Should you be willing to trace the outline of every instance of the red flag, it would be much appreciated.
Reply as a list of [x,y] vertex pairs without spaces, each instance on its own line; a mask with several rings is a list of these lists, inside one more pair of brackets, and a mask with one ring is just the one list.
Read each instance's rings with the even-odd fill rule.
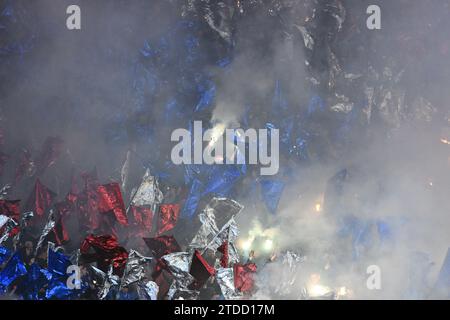
[[21,153],[20,156],[18,163],[19,163],[17,167],[16,166],[15,177],[15,183],[18,183],[25,175],[32,176],[34,171],[35,167],[34,161],[32,159],[31,154],[28,149],[23,148]]
[[139,228],[149,232],[151,231],[152,227],[153,212],[150,208],[139,206],[131,206],[131,211],[133,215],[135,223]]
[[[81,254],[84,255],[92,260],[97,262],[98,268],[104,271],[106,271],[109,265],[112,264],[115,274],[122,274],[124,268],[128,257],[128,254],[125,248],[121,247],[118,242],[116,237],[109,235],[103,235],[99,236],[89,235],[83,242],[80,249]],[[95,254],[90,254],[89,251],[91,248],[94,250]]]
[[47,137],[44,143],[40,153],[37,159],[37,174],[39,175],[43,173],[47,168],[54,164],[59,157],[61,153],[63,145],[63,140],[58,137]]
[[224,268],[226,268],[228,266],[229,260],[229,251],[228,241],[224,241],[222,245],[216,250],[221,253],[222,253],[222,256],[220,260],[220,265]]
[[193,286],[195,289],[199,289],[203,287],[203,286],[210,277],[216,273],[214,267],[210,266],[206,260],[202,256],[199,251],[195,250],[190,269],[190,274],[195,278],[195,282]]
[[118,222],[123,225],[128,225],[128,221],[126,213],[125,207],[120,189],[119,183],[108,183],[110,184],[100,185],[97,187],[98,199],[98,209],[100,213],[106,213],[112,211],[114,214]]
[[53,237],[54,242],[59,246],[60,246],[64,244],[69,241],[69,235],[63,221],[64,217],[60,215],[56,222],[55,226],[52,230],[51,234]]
[[33,192],[29,198],[27,204],[27,208],[35,213],[37,217],[42,217],[47,209],[49,209],[53,201],[56,196],[56,194],[41,183],[39,179],[37,179],[35,185]]
[[0,200],[0,214],[3,215],[7,216],[12,218],[18,222],[20,218],[20,200]]
[[178,204],[161,204],[160,207],[159,211],[158,226],[157,236],[158,236],[174,228],[178,220],[180,211],[180,205]]
[[234,284],[236,289],[244,293],[248,293],[253,289],[254,285],[254,281],[253,277],[255,272],[257,268],[256,264],[252,263],[248,263],[244,265],[238,264],[234,264]]
[[164,255],[174,252],[178,252],[182,250],[181,249],[175,238],[172,236],[158,236],[160,237],[148,238],[143,238],[146,244],[152,252],[155,257],[159,259],[160,258]]

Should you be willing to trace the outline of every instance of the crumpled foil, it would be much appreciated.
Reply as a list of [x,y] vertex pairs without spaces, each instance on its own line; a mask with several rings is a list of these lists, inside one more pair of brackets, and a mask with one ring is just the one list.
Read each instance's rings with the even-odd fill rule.
[[42,231],[37,244],[35,251],[35,255],[37,255],[39,250],[42,246],[46,237],[49,233],[55,226],[56,222],[54,214],[54,211],[51,209],[48,216],[47,222]]
[[140,300],[157,300],[157,298],[159,290],[159,286],[153,281],[149,281],[144,284],[145,283],[139,283],[137,287],[137,292]]
[[304,26],[296,25],[295,26],[300,32],[303,38],[304,44],[307,49],[312,50],[314,49],[314,46],[315,42],[313,37],[312,36]]
[[184,284],[179,282],[179,281],[176,280],[172,282],[172,283],[167,294],[167,298],[170,300],[195,300],[197,299],[199,295],[199,291],[195,290],[191,290],[186,287],[188,286],[184,286]]
[[282,296],[284,295],[286,296],[291,294],[293,287],[297,280],[298,271],[300,267],[301,263],[305,262],[305,257],[291,251],[287,251],[287,252],[283,254],[280,258],[281,263],[283,268],[283,272],[279,273],[281,278],[278,285],[275,288],[274,292]]
[[16,227],[18,226],[18,224],[14,219],[7,217],[7,220],[4,225],[5,225],[5,228],[3,233],[1,237],[0,238],[0,245],[4,242],[9,239],[10,232]]
[[238,293],[236,292],[234,284],[234,277],[233,268],[220,268],[218,269],[217,269],[215,277],[218,284],[221,290],[222,294],[226,300],[236,300],[241,298],[242,296]]
[[234,243],[237,239],[238,235],[238,229],[237,224],[233,216],[222,228],[214,237],[208,245],[204,249],[204,251],[209,249],[215,252],[219,246],[220,247],[226,240],[228,243],[228,247],[229,263],[233,264],[239,262],[239,255],[235,246]]
[[174,277],[174,280],[171,285],[167,294],[168,299],[173,299],[177,296],[179,291],[184,292],[189,291],[188,287],[194,280],[193,276],[189,273],[192,260],[192,253],[186,252],[177,252],[166,255],[161,258],[166,264],[169,270]]
[[0,228],[4,227],[2,226],[5,225],[7,223],[10,218],[4,215],[0,215]]
[[163,199],[163,194],[159,188],[158,183],[155,177],[150,175],[150,171],[151,170],[147,169],[145,174],[142,179],[142,183],[141,184],[134,194],[130,203],[134,206],[152,206],[161,203]]
[[[229,227],[232,229],[231,236],[232,241],[228,242],[234,242],[237,236],[237,226],[231,222],[235,220],[232,218],[243,209],[242,205],[235,201],[227,198],[213,198],[199,215],[199,219],[202,224],[198,232],[190,243],[189,248],[198,249],[203,251],[212,244],[217,244],[211,249],[215,250],[222,244],[224,240],[229,240],[228,238],[224,239],[218,238],[218,234],[220,234]],[[217,221],[219,220],[225,222],[220,230]],[[224,217],[230,219],[224,221]]]
[[11,188],[11,185],[9,184],[7,184],[3,186],[0,190],[0,200],[6,199],[7,196],[10,188]]
[[121,286],[125,285],[126,286],[130,284],[141,280],[145,275],[145,264],[154,259],[150,257],[145,257],[135,250],[131,250],[128,256],[123,276],[121,280]]
[[96,274],[102,277],[103,281],[102,286],[98,293],[98,298],[101,300],[105,299],[111,289],[115,286],[119,286],[119,284],[120,280],[118,276],[113,274],[113,267],[114,266],[110,265],[107,273],[106,274],[102,271],[94,267],[91,268],[96,272]]

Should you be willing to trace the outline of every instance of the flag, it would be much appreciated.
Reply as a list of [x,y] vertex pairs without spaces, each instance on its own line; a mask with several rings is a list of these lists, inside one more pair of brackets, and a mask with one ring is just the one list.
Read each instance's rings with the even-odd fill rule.
[[52,203],[56,196],[56,194],[41,183],[42,182],[37,178],[33,192],[30,196],[27,203],[27,208],[35,213],[35,216],[39,217],[43,217],[46,210],[50,208]]
[[147,207],[133,206],[134,205],[130,206],[130,207],[135,223],[140,229],[144,229],[145,231],[150,232],[152,228],[153,214],[152,209]]
[[25,175],[30,176],[32,176],[35,168],[35,164],[31,156],[30,150],[23,148],[18,161],[18,166],[16,167],[15,174],[15,183],[18,183]]
[[158,259],[167,254],[181,251],[181,249],[175,238],[172,236],[162,235],[164,236],[160,236],[152,238],[143,238],[146,244],[151,251],[154,257],[158,258]]
[[261,190],[264,202],[267,208],[272,214],[276,213],[280,198],[284,189],[284,184],[282,181],[276,180],[263,179],[260,181],[261,185]]
[[17,221],[19,221],[20,215],[20,200],[0,200],[0,214],[12,218]]
[[68,267],[72,264],[69,257],[63,254],[56,251],[55,252],[54,246],[50,241],[49,244],[48,249],[47,266],[47,270],[53,274],[55,274],[59,276],[67,276],[67,271]]
[[256,264],[252,263],[248,263],[244,265],[240,264],[235,264],[233,268],[234,274],[234,283],[236,290],[244,293],[248,293],[253,290],[254,284],[254,279],[253,277],[257,269]]
[[194,277],[195,281],[193,288],[198,289],[202,288],[208,279],[216,273],[214,267],[210,266],[206,260],[202,257],[201,253],[196,249],[193,256],[190,270],[190,274]]
[[111,211],[113,212],[116,219],[120,224],[124,225],[128,225],[128,221],[126,213],[125,207],[120,189],[120,184],[113,182],[115,183],[104,184],[106,185],[100,185],[97,187],[98,199],[98,209],[100,213],[107,213]]
[[158,236],[174,228],[178,220],[180,211],[180,205],[176,204],[161,204],[159,209],[158,226],[157,236]]
[[228,241],[224,241],[222,245],[217,249],[218,252],[222,254],[222,256],[220,260],[220,264],[222,268],[227,268],[228,266],[229,260],[229,256]]
[[18,278],[26,274],[27,272],[26,266],[20,257],[20,253],[16,252],[10,259],[6,265],[0,273],[0,292],[6,292],[10,284]]
[[[128,257],[128,253],[125,248],[119,246],[117,238],[111,235],[101,235],[99,236],[89,235],[82,243],[80,250],[82,258],[97,262],[98,268],[105,272],[110,264],[112,264],[114,269],[114,274],[121,274],[125,266]],[[89,252],[92,247],[94,252],[93,254]]]
[[181,217],[185,218],[189,218],[189,219],[193,217],[197,209],[197,207],[201,198],[202,192],[202,191],[204,187],[201,181],[197,179],[194,179],[192,183],[188,197],[185,202],[181,213]]
[[39,155],[36,162],[37,164],[37,174],[40,175],[49,167],[54,164],[59,157],[61,153],[63,145],[63,140],[58,137],[47,137],[47,139],[45,140]]
[[38,264],[34,263],[29,266],[28,271],[24,278],[18,285],[16,292],[18,294],[25,300],[42,300],[43,296],[39,293],[50,280],[52,276],[50,272],[45,269],[41,268]]

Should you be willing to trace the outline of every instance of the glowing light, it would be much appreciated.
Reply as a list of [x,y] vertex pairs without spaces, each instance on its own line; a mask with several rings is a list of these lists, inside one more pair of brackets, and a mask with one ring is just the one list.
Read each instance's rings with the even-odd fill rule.
[[268,239],[264,241],[263,248],[266,251],[271,251],[273,248],[273,240],[269,239]]
[[321,212],[322,208],[321,209],[321,204],[320,203],[316,203],[315,206],[315,211],[317,212]]
[[253,239],[249,238],[250,239],[241,240],[240,242],[240,246],[242,250],[246,251],[250,251],[251,247],[252,247]]
[[318,284],[316,284],[311,286],[310,285],[308,292],[309,296],[314,297],[318,297],[323,296],[331,292],[331,290],[329,287]]
[[450,140],[443,138],[439,140],[444,144],[450,145]]

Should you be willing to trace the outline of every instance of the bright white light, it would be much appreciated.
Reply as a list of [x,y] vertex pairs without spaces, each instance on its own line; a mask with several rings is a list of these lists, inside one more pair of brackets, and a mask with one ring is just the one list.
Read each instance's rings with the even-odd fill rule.
[[241,240],[240,242],[240,246],[243,251],[250,251],[252,246],[253,240],[251,239],[244,239],[246,240]]
[[266,239],[263,244],[263,249],[266,251],[271,251],[273,248],[273,240],[270,239]]

